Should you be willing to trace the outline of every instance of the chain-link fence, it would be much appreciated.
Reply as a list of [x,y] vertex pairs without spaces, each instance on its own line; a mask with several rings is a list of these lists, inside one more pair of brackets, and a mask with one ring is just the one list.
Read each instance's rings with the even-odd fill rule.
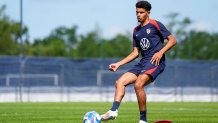
[[[27,57],[21,60],[19,57],[0,57],[0,102],[17,102],[21,101],[28,102],[40,102],[44,101],[48,102],[59,101],[57,102],[78,101],[113,101],[114,93],[114,82],[128,69],[138,62],[137,60],[129,64],[122,66],[118,71],[113,73],[108,71],[108,65],[121,59],[90,59],[76,60],[61,58],[41,58]],[[161,101],[174,102],[191,101],[218,102],[218,61],[168,61],[165,71],[159,76],[155,82],[144,88],[148,95],[148,101]],[[137,100],[135,95],[133,85],[131,85],[126,88],[126,93],[124,101],[135,101]]]

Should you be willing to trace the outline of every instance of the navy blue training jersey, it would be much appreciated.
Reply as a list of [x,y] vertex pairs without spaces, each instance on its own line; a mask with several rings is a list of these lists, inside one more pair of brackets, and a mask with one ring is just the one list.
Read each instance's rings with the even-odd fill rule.
[[[164,40],[167,39],[168,36],[172,34],[166,29],[166,28],[163,24],[158,21],[152,20],[150,20],[148,24],[142,27],[140,25],[135,28],[133,34],[133,47],[138,47],[141,53],[143,59],[145,59],[150,60],[153,56],[156,53],[162,49],[163,47]],[[162,60],[165,60],[165,56],[163,56]]]

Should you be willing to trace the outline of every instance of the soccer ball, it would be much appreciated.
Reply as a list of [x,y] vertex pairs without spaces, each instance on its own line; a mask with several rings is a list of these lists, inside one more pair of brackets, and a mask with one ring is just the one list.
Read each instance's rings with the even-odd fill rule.
[[87,112],[84,117],[83,119],[83,123],[101,123],[101,118],[99,114],[95,111],[89,111],[91,112]]

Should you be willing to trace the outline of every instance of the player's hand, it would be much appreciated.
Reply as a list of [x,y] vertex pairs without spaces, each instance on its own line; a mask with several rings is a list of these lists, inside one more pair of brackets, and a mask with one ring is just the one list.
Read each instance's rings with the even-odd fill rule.
[[160,59],[162,58],[163,54],[160,52],[158,52],[154,54],[150,62],[153,64],[155,64],[155,66],[158,66],[160,63]]
[[113,72],[115,72],[119,67],[120,66],[116,63],[111,64],[109,66],[109,70]]

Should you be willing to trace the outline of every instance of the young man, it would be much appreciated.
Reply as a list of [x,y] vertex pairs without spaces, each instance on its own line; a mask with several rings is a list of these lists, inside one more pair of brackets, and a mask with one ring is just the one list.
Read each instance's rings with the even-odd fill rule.
[[[118,109],[123,98],[125,93],[125,87],[130,84],[134,83],[134,87],[138,102],[140,117],[139,123],[147,123],[146,114],[146,95],[144,91],[144,87],[155,80],[158,75],[164,71],[165,65],[165,53],[176,44],[176,40],[172,34],[167,30],[163,24],[157,21],[149,19],[150,10],[152,8],[150,3],[146,1],[140,1],[136,3],[136,13],[138,21],[141,24],[135,28],[133,34],[133,51],[125,58],[118,62],[109,65],[109,70],[113,71],[113,72],[117,70],[120,66],[125,64],[137,58],[140,52],[142,57],[139,63],[125,73],[116,81],[116,85],[114,101],[111,109],[107,112],[101,116],[103,122],[104,121],[114,119],[118,116]],[[166,38],[168,41],[164,47],[163,43]]]

